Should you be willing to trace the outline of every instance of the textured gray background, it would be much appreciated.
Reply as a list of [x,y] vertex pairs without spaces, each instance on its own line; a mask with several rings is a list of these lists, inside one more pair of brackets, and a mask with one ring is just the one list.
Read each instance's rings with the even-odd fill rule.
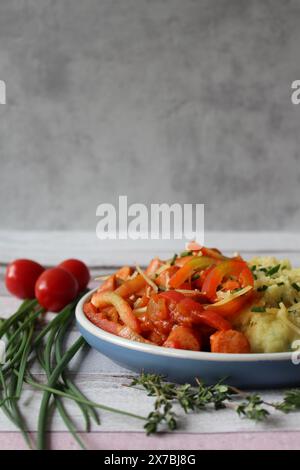
[[114,202],[119,194],[128,194],[130,202],[206,202],[206,229],[300,229],[300,106],[291,105],[291,81],[300,78],[300,1],[199,0],[0,0],[0,78],[7,82],[7,105],[0,105],[0,228],[71,228],[96,229],[95,209],[100,202]]

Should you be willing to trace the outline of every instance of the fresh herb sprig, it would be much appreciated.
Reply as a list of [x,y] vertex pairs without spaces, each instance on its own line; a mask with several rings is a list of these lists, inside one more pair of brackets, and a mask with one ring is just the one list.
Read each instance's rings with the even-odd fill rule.
[[206,385],[202,382],[196,379],[196,385],[193,386],[189,384],[179,385],[165,381],[161,375],[143,373],[131,382],[130,386],[142,388],[147,392],[148,396],[155,397],[154,408],[149,414],[144,427],[148,435],[157,432],[160,425],[165,425],[171,431],[177,428],[178,424],[178,417],[174,411],[174,405],[179,405],[185,413],[204,410],[208,409],[212,407],[216,410],[227,408],[233,410],[241,417],[256,421],[265,421],[270,415],[271,409],[287,413],[295,411],[300,411],[300,390],[293,390],[286,392],[282,401],[278,403],[267,402],[257,393],[249,394],[244,392],[221,381],[214,385]]
[[276,409],[277,409],[285,413],[293,412],[295,411],[299,411],[300,409],[300,390],[298,389],[293,389],[286,392],[282,401],[282,402],[276,404]]
[[154,410],[148,416],[145,428],[148,435],[157,432],[159,425],[165,424],[170,431],[174,430],[177,426],[177,418],[176,414],[173,410],[173,405],[178,404],[185,413],[192,411],[197,411],[205,409],[209,405],[213,405],[215,409],[220,409],[226,407],[225,402],[231,399],[231,395],[235,392],[228,386],[220,382],[211,386],[206,386],[201,382],[197,380],[197,384],[194,388],[191,384],[178,385],[174,383],[165,382],[162,376],[154,374],[147,374],[143,373],[134,379],[129,386],[140,386],[146,391],[148,395],[156,398],[154,404]]
[[245,397],[245,401],[237,406],[236,410],[239,416],[243,416],[256,421],[264,421],[270,414],[266,408],[262,406],[265,403],[258,394],[254,394]]

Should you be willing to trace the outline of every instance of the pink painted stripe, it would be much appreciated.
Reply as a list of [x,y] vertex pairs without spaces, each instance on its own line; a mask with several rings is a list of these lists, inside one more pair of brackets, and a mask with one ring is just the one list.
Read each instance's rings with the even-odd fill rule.
[[[141,449],[170,450],[191,450],[195,449],[202,450],[235,450],[239,449],[252,450],[300,450],[300,432],[280,432],[230,433],[200,434],[185,434],[161,435],[153,437],[146,437],[141,433],[124,433],[112,432],[110,433],[81,433],[80,436],[85,443],[88,449],[101,450],[137,450]],[[78,449],[77,445],[69,434],[64,432],[49,434],[49,443],[52,449],[60,450],[65,449],[73,450]],[[18,433],[13,432],[7,433],[0,433],[0,450],[17,450],[26,449],[22,436]],[[34,432],[32,437],[35,438]]]

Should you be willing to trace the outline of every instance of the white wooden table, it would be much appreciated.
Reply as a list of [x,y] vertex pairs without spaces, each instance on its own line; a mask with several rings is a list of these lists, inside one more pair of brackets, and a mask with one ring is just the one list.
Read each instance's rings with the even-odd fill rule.
[[[67,402],[67,407],[75,422],[88,448],[97,449],[212,449],[258,448],[295,449],[300,448],[300,414],[283,415],[278,413],[266,423],[258,424],[238,417],[230,411],[206,412],[184,416],[181,412],[180,427],[174,434],[163,434],[153,437],[146,437],[140,421],[115,414],[100,412],[101,426],[93,426],[89,434],[84,432],[83,421],[77,406]],[[13,314],[19,302],[8,294],[4,285],[5,264],[16,257],[29,257],[47,265],[54,265],[63,259],[69,257],[76,257],[84,260],[90,267],[93,278],[102,273],[112,272],[114,267],[126,263],[138,263],[143,265],[153,256],[157,255],[157,247],[154,253],[150,243],[143,245],[137,253],[123,247],[121,250],[103,251],[101,243],[94,235],[80,232],[18,232],[0,231],[0,316]],[[88,349],[85,354],[75,358],[71,366],[72,371],[76,376],[76,382],[89,398],[109,406],[116,406],[144,416],[151,410],[151,399],[146,397],[144,392],[126,387],[133,374],[115,364],[98,352]],[[214,232],[206,235],[207,246],[217,246],[227,253],[240,251],[247,259],[257,253],[273,254],[281,258],[288,257],[296,265],[300,265],[300,235],[288,233],[222,233]],[[0,449],[18,449],[25,448],[22,438],[5,416],[0,413]],[[41,394],[27,387],[23,400],[24,415],[29,429],[34,433],[37,428],[37,415]],[[51,421],[51,446],[57,449],[78,448],[67,432],[59,416],[54,415]],[[168,251],[168,246],[162,246],[159,255],[169,257],[174,250],[182,251],[183,247],[179,244],[173,244]],[[281,393],[277,391],[266,391],[263,395],[270,400],[276,401]],[[75,339],[78,334],[74,329],[71,334],[71,339]],[[36,369],[35,374],[40,377],[41,371]]]

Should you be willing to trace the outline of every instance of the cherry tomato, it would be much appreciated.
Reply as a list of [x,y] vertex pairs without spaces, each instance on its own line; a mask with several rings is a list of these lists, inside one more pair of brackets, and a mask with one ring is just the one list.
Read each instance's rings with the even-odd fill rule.
[[35,285],[36,281],[41,274],[45,269],[39,264],[31,260],[25,259],[17,259],[8,265],[6,271],[6,275],[5,280],[6,286],[9,292],[19,298],[24,299],[31,299],[35,297]]
[[88,269],[86,265],[82,261],[75,259],[67,259],[58,265],[58,267],[63,269],[69,272],[74,276],[78,283],[78,287],[79,289],[78,293],[84,291],[86,288],[90,280],[90,274]]
[[75,277],[70,272],[58,267],[54,268],[48,269],[41,274],[36,283],[35,288],[35,295],[41,306],[53,312],[58,312],[64,308],[65,306],[76,298],[78,291],[78,283]]

